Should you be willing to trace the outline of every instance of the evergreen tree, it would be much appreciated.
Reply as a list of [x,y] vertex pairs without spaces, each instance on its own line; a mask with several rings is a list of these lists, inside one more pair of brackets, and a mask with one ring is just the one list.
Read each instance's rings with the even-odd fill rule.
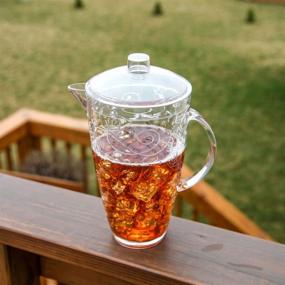
[[163,9],[162,6],[160,2],[156,2],[153,9],[152,13],[154,16],[158,16],[163,15],[164,11],[163,13]]
[[82,9],[84,6],[83,0],[75,0],[74,4],[74,8],[77,9]]
[[245,19],[247,23],[251,24],[255,22],[256,22],[256,17],[255,13],[253,9],[248,9],[246,17],[246,19]]

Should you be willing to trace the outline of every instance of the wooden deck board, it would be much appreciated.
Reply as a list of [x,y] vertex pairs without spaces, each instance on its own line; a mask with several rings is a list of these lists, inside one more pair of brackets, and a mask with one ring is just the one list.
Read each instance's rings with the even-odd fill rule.
[[154,248],[146,250],[132,250],[121,247],[114,241],[108,226],[100,199],[91,196],[69,191],[63,191],[58,188],[0,174],[0,243],[29,251],[39,255],[85,268],[135,284],[264,284],[285,284],[285,246],[280,244],[251,237],[206,225],[174,217],[172,219],[167,237],[161,244]]

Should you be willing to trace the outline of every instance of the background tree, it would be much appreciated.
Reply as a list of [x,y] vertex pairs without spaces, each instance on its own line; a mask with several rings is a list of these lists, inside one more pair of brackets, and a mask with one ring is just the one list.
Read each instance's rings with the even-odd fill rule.
[[83,0],[75,0],[74,4],[74,8],[77,9],[82,9],[84,6]]
[[246,19],[245,19],[247,23],[251,24],[256,22],[256,16],[254,10],[250,8],[250,10],[249,8],[246,15]]
[[155,16],[158,16],[163,15],[164,12],[163,11],[162,4],[160,2],[156,2],[153,8],[152,14]]

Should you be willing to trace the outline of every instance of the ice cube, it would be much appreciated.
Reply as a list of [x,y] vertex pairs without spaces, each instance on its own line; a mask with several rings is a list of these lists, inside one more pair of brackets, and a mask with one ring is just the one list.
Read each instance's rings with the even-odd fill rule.
[[124,170],[122,173],[122,180],[124,184],[128,184],[129,182],[133,181],[138,177],[138,173],[134,171],[130,170]]
[[166,182],[169,178],[169,170],[166,168],[164,168],[160,166],[158,167],[153,168],[152,173],[151,171],[151,176],[152,180],[153,180],[157,183]]
[[132,194],[133,194],[134,197],[140,200],[145,202],[149,202],[151,199],[156,193],[158,189],[155,183],[140,182],[135,185],[134,185]]
[[134,221],[132,213],[127,207],[124,207],[126,203],[125,201],[121,200],[119,203],[117,202],[115,210],[111,214],[109,219],[111,226],[115,232],[122,233],[126,233],[132,228]]
[[101,195],[105,208],[107,212],[107,214],[111,214],[109,213],[112,212],[115,207],[116,204],[116,200],[114,196],[111,192],[107,191],[102,191],[101,189]]
[[111,219],[110,220],[111,227],[113,228],[115,232],[120,233],[127,233],[132,227],[134,222],[132,217],[122,217],[119,213],[119,215]]
[[107,171],[102,168],[97,172],[99,173],[99,177],[105,179],[105,180],[109,180],[111,177],[108,173]]
[[153,198],[151,200],[145,203],[145,212],[147,212],[148,213],[153,211],[159,208],[159,201]]
[[119,196],[116,201],[116,211],[121,213],[123,219],[124,217],[125,216],[132,216],[136,214],[139,209],[139,202],[133,198],[132,197],[120,196]]
[[156,180],[164,180],[168,178],[169,170],[166,168],[159,166],[157,167],[156,167],[152,170],[151,174],[152,178],[154,178]]
[[136,216],[135,225],[137,229],[145,229],[152,230],[156,227],[157,223],[157,221],[153,215],[147,215],[141,214]]
[[111,168],[111,162],[107,160],[102,160],[101,164],[100,162],[100,166],[101,166],[106,169],[107,169],[107,170]]
[[167,186],[165,189],[165,194],[168,196],[166,197],[172,201],[174,201],[176,197],[177,193],[176,189],[176,185],[172,184],[168,185]]
[[116,183],[112,188],[114,192],[118,195],[122,193],[123,193],[124,189],[125,191],[126,185],[124,185],[120,180],[116,182]]

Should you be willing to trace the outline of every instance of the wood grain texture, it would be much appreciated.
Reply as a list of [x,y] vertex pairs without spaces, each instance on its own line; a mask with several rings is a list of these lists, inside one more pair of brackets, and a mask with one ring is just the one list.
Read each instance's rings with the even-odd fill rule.
[[110,276],[99,273],[94,270],[87,269],[60,261],[44,257],[41,260],[41,275],[58,280],[61,284],[84,285],[131,285],[131,283],[121,280],[113,276]]
[[76,143],[87,146],[90,146],[90,139],[88,129],[88,124],[86,120],[78,119],[65,116],[61,115],[57,115],[33,110],[28,110],[28,126],[30,134],[37,136],[47,136],[57,140],[63,140],[70,143]]
[[[195,185],[190,189],[179,193],[185,201],[193,205],[196,210],[194,216],[194,220],[197,216],[197,211],[201,213],[206,217],[210,224],[235,231],[265,239],[272,240],[272,237],[265,232],[252,221],[243,213],[236,207],[222,196],[218,191],[204,181],[201,181]],[[193,173],[190,168],[183,164],[182,173],[182,179],[193,175]]]
[[117,245],[113,239],[107,223],[100,199],[91,196],[69,191],[63,191],[57,188],[4,175],[0,175],[0,243],[20,248],[37,254],[98,272],[105,275],[112,276],[133,284],[229,284],[233,285],[262,284],[285,284],[285,246],[280,244],[267,241],[220,229],[210,226],[173,217],[170,226],[167,237],[161,244],[154,248],[146,250],[130,250]]
[[20,139],[24,137],[25,137],[28,132],[27,126],[28,118],[28,111],[24,109],[22,109],[11,115],[5,119],[1,121],[0,122],[0,150],[5,148],[12,143],[16,142]]
[[0,284],[3,285],[12,285],[11,282],[10,273],[9,260],[8,255],[8,251],[6,246],[0,244]]
[[64,188],[66,191],[66,189],[78,192],[85,192],[85,189],[83,183],[75,181],[66,180],[66,179],[57,178],[46,176],[21,172],[13,171],[8,171],[0,170],[0,173],[7,174],[13,176],[30,180],[50,185]]

